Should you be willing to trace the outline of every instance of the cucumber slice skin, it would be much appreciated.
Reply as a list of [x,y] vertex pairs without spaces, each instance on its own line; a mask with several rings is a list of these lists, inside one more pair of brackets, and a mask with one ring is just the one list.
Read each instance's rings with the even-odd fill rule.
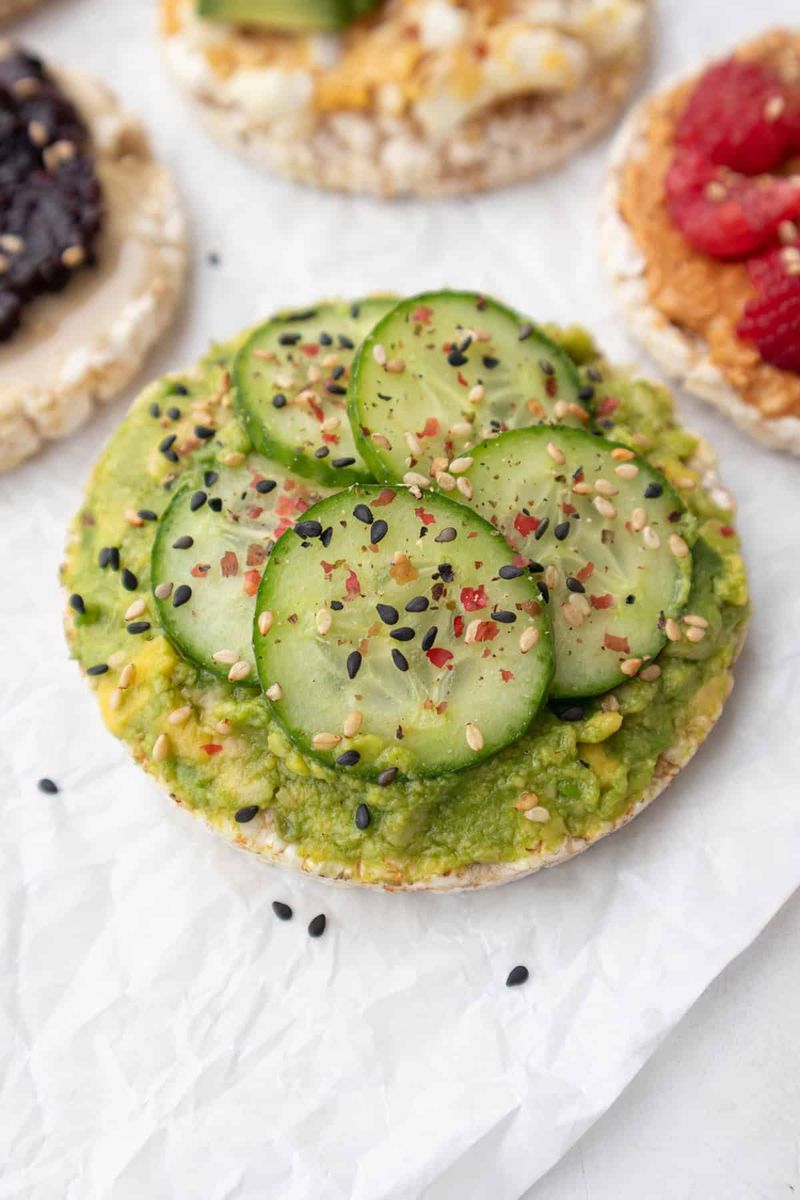
[[[472,292],[427,292],[402,301],[386,314],[364,339],[353,365],[348,402],[351,423],[362,457],[378,480],[401,481],[409,469],[428,477],[441,472],[442,464],[464,455],[473,445],[504,428],[526,427],[544,420],[585,426],[591,418],[590,410],[578,400],[582,386],[576,364],[535,324],[497,301]],[[469,329],[492,334],[491,340],[465,342]],[[440,486],[452,492],[456,484],[445,477]],[[422,453],[414,451],[414,437]],[[460,431],[449,437],[453,425]]]
[[[425,778],[453,773],[480,761],[523,735],[546,697],[554,666],[548,612],[526,575],[504,580],[496,572],[511,565],[511,554],[502,538],[472,510],[440,495],[419,500],[403,487],[356,486],[313,507],[303,517],[336,532],[324,548],[317,539],[287,532],[275,547],[259,589],[253,635],[257,667],[264,692],[280,684],[280,698],[267,700],[275,716],[301,751],[330,767],[380,782],[383,771],[394,771],[398,778]],[[329,748],[314,742],[317,732],[342,734],[347,713],[362,713],[363,724],[357,733]],[[467,722],[476,722],[483,737],[483,746],[468,743]],[[333,620],[327,632],[320,634],[317,615],[323,609]],[[374,519],[368,524],[353,515],[356,506],[366,506]],[[337,766],[337,757],[354,749],[358,762]],[[379,520],[389,525],[374,545],[371,539]],[[492,620],[495,611],[517,617],[511,624]],[[397,552],[408,554],[411,569],[407,578],[405,562],[394,560]],[[536,643],[521,650],[520,639],[525,630]],[[268,632],[261,633],[260,618],[269,611]],[[468,637],[471,621],[485,625]],[[436,530],[449,532],[438,544]]]
[[[273,543],[308,508],[330,493],[328,489],[290,473],[254,454],[240,467],[215,466],[185,482],[176,493],[161,518],[151,554],[151,576],[158,618],[170,641],[184,657],[226,682],[234,662],[249,664],[250,672],[236,682],[241,686],[258,687],[252,644],[252,626],[257,590]],[[171,593],[161,598],[154,593],[159,584],[172,583]],[[226,650],[225,661],[215,661],[214,654]],[[192,589],[188,599],[182,600],[187,588]],[[268,491],[262,490],[270,483],[276,485]]]
[[[506,433],[476,448],[467,477],[473,487],[472,506],[501,530],[523,558],[538,564],[533,577],[547,584],[553,633],[556,667],[551,689],[552,698],[588,697],[606,692],[632,676],[636,659],[647,665],[667,642],[666,621],[683,613],[691,588],[693,524],[676,493],[656,469],[627,448],[598,435],[560,427],[540,427]],[[645,527],[657,536],[660,546],[649,549],[645,543]],[[575,494],[574,485],[591,485],[590,495]],[[598,478],[604,481],[604,496],[593,488]],[[611,505],[605,517],[595,505]],[[608,496],[608,483],[619,491]],[[675,536],[678,556],[670,547]],[[658,494],[645,497],[648,487]],[[583,476],[573,474],[582,466]]]
[[344,28],[361,15],[376,7],[378,0],[308,0],[304,3],[299,0],[196,0],[196,8],[199,16],[232,23],[246,24],[255,28],[284,33],[299,33],[321,31],[333,31]]
[[[352,303],[328,303],[306,311],[284,311],[254,330],[236,355],[231,373],[237,410],[257,451],[288,469],[332,487],[344,488],[355,482],[370,482],[373,476],[359,455],[348,420],[346,391],[352,358],[359,343],[375,322],[395,303],[394,299],[375,297]],[[334,430],[322,431],[322,420],[339,417],[340,425]],[[330,356],[336,356],[337,366],[326,368],[322,364]],[[353,459],[352,463],[336,467],[331,465],[338,460]],[[273,406],[275,396],[286,397],[281,407]],[[309,371],[321,373],[318,381],[309,381]],[[275,353],[275,361],[266,361],[258,355]],[[291,385],[277,382],[291,379]],[[337,437],[338,444],[326,439]]]

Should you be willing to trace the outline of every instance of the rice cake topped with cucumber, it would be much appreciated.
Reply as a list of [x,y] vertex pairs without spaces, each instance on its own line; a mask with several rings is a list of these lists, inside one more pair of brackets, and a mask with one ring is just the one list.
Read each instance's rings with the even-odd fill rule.
[[177,801],[243,849],[331,880],[391,888],[459,889],[505,882],[572,856],[632,818],[670,781],[708,735],[728,695],[748,616],[747,586],[729,496],[717,481],[710,449],[676,422],[669,393],[605,362],[584,330],[544,328],[486,296],[442,291],[399,301],[382,297],[286,312],[216,348],[189,372],[157,381],[142,393],[102,454],[74,523],[64,570],[70,643],[97,695],[105,722]]

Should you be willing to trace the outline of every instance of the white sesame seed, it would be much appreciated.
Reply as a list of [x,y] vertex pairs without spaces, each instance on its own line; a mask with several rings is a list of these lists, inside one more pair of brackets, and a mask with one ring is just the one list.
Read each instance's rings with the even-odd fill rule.
[[74,269],[82,265],[86,259],[86,255],[82,246],[78,245],[68,246],[62,253],[61,258],[62,263],[66,268]]
[[353,711],[348,713],[343,722],[343,733],[346,738],[353,737],[361,728],[363,721],[363,714],[359,711]]
[[476,641],[479,629],[481,625],[481,620],[476,618],[471,621],[468,625],[465,632],[465,644],[471,644]]
[[310,364],[307,370],[307,378],[308,382],[314,384],[320,381],[321,375],[320,368],[314,364]]
[[215,732],[222,735],[230,734],[231,726],[231,722],[227,718],[221,720],[215,724]]
[[456,481],[457,490],[468,500],[472,499],[473,489],[471,482],[467,478],[460,476]]
[[689,547],[683,538],[680,535],[672,533],[667,541],[671,552],[675,557],[680,558],[686,557],[689,553]]
[[133,527],[137,528],[144,525],[144,519],[134,510],[129,508],[124,511],[123,516],[127,523]]
[[323,433],[333,433],[341,426],[341,417],[335,414],[328,417],[321,424],[320,428]]
[[628,462],[623,462],[614,469],[614,473],[621,478],[625,480],[630,480],[636,477],[639,472],[639,468],[637,464]]
[[31,141],[40,148],[48,143],[48,134],[44,125],[39,120],[31,120],[28,125],[28,135]]
[[456,482],[452,475],[445,471],[440,471],[435,475],[435,479],[440,488],[446,491],[451,491],[456,487]]
[[572,489],[572,493],[579,495],[590,495],[592,491],[591,485],[584,481],[580,481],[573,484]]
[[644,528],[646,521],[646,513],[644,509],[640,507],[636,507],[632,512],[630,520],[631,529],[635,532],[639,532]]
[[707,628],[709,624],[708,620],[704,617],[698,614],[687,614],[682,617],[685,624],[702,628]]
[[169,755],[170,751],[170,745],[168,737],[165,733],[160,733],[153,746],[152,755],[153,760],[157,762],[164,762]]
[[453,424],[449,431],[450,435],[456,438],[467,438],[472,434],[473,428],[469,421],[461,421]]
[[391,450],[391,444],[386,436],[381,433],[376,432],[371,435],[371,440],[374,445],[387,450]]
[[109,707],[115,711],[120,707],[124,695],[124,691],[118,687],[113,690],[109,699]]
[[775,95],[770,98],[765,105],[763,111],[764,118],[768,121],[772,122],[778,119],[784,111],[785,107],[785,100],[783,96]]
[[586,594],[571,594],[571,602],[572,606],[585,615],[589,615],[591,611],[591,606]]
[[629,461],[635,457],[634,452],[624,447],[615,447],[611,452],[611,457],[618,461],[623,462]]
[[118,682],[118,687],[124,690],[128,688],[134,680],[136,672],[136,668],[134,663],[128,663],[121,671]]
[[567,414],[569,410],[569,406],[565,400],[558,400],[554,406],[554,414],[557,420],[561,421]]
[[250,674],[251,668],[249,663],[244,660],[237,660],[231,667],[228,673],[228,680],[231,682],[237,682],[243,680]]
[[274,618],[273,612],[270,610],[264,610],[259,614],[258,621],[258,629],[261,636],[266,636],[272,627]]
[[544,575],[544,581],[549,589],[555,589],[561,581],[561,573],[558,567],[554,564],[549,564],[545,570]]
[[521,653],[526,654],[531,648],[536,645],[539,639],[539,631],[535,626],[531,626],[524,630],[519,639],[519,646]]
[[386,364],[385,368],[388,373],[401,374],[405,371],[405,362],[401,359],[391,359]]
[[657,532],[649,525],[645,525],[642,534],[645,547],[652,550],[658,550],[661,544],[660,538]]
[[673,642],[677,642],[681,640],[681,632],[678,623],[672,618],[667,618],[665,625],[665,632],[668,639]]
[[618,494],[619,488],[610,481],[602,478],[595,481],[594,487],[596,492],[603,496],[610,497]]
[[146,610],[146,601],[141,598],[133,601],[126,610],[124,616],[124,621],[130,621],[140,616]]
[[415,486],[421,488],[430,486],[430,481],[427,476],[417,472],[410,471],[403,474],[403,482],[410,487]]
[[418,438],[414,432],[409,430],[404,435],[406,443],[411,454],[418,458],[423,454],[423,450]]
[[283,389],[288,389],[292,387],[294,382],[294,378],[293,374],[282,373],[275,376],[275,382],[278,388]]
[[478,726],[472,722],[468,722],[465,729],[466,740],[469,748],[475,752],[482,750],[484,745],[484,738]]
[[273,702],[277,702],[282,699],[283,694],[280,684],[276,682],[266,689],[266,695],[269,700]]
[[328,732],[318,732],[312,736],[312,744],[313,748],[322,750],[331,749],[340,743],[342,739],[341,735]]
[[469,456],[462,456],[451,461],[449,465],[449,470],[451,474],[456,475],[460,474],[470,469],[473,464],[473,458]]
[[616,510],[611,501],[602,496],[596,496],[593,501],[593,505],[598,513],[605,518],[610,520],[616,517]]
[[468,392],[468,399],[470,403],[477,404],[481,403],[483,401],[485,394],[485,389],[483,385],[477,384]]
[[641,668],[643,661],[641,658],[632,658],[623,661],[620,665],[620,669],[622,673],[629,677],[635,676]]
[[550,818],[550,813],[544,806],[537,806],[523,812],[525,819],[534,822],[542,823],[547,822]]
[[170,595],[173,589],[173,582],[163,582],[157,586],[154,590],[155,597],[160,600],[167,599]]
[[315,622],[318,633],[323,636],[328,633],[332,626],[333,620],[332,614],[330,610],[323,608],[316,613]]
[[617,697],[612,694],[606,694],[601,701],[601,710],[607,712],[618,712],[620,708],[620,705]]
[[584,613],[573,606],[569,601],[561,605],[561,611],[563,619],[573,628],[578,628],[584,623],[585,617]]
[[127,660],[127,652],[124,650],[117,650],[107,657],[107,662],[109,667],[115,669],[122,668]]
[[537,794],[533,792],[525,792],[520,795],[515,803],[514,807],[519,811],[524,812],[537,806],[539,802],[539,798]]
[[705,638],[707,631],[706,629],[696,626],[690,626],[685,630],[685,635],[688,640],[693,643],[697,643],[701,641]]
[[246,460],[246,456],[243,452],[235,451],[231,451],[222,456],[222,460],[223,464],[230,467],[237,467],[243,465]]
[[228,665],[232,665],[238,661],[239,656],[235,651],[223,648],[217,651],[212,654],[212,660],[216,663]]
[[373,360],[380,366],[385,366],[387,362],[387,354],[384,346],[377,342],[372,349]]
[[185,705],[171,711],[167,718],[169,724],[177,726],[183,726],[192,714],[192,709],[191,705]]
[[14,254],[21,253],[25,244],[22,238],[15,234],[5,234],[0,237],[0,247],[10,254]]
[[565,456],[562,450],[551,441],[547,443],[547,452],[552,461],[559,465],[565,464]]

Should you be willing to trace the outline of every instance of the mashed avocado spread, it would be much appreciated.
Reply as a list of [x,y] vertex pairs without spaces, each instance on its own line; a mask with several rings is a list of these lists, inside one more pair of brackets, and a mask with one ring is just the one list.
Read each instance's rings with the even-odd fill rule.
[[[182,473],[241,463],[252,446],[231,408],[228,370],[236,343],[215,348],[192,372],[158,381],[144,391],[111,439],[97,465],[73,530],[62,581],[73,598],[68,618],[72,650],[90,676],[107,726],[183,805],[200,811],[213,825],[251,806],[268,813],[280,838],[313,868],[331,864],[364,882],[411,883],[479,863],[509,863],[537,852],[556,853],[566,838],[595,839],[620,820],[652,786],[658,758],[666,753],[678,766],[703,739],[720,712],[748,614],[746,578],[726,498],[703,478],[708,465],[696,438],[676,424],[669,392],[651,383],[635,380],[600,360],[588,335],[578,328],[548,331],[580,366],[586,385],[593,387],[596,429],[642,454],[667,477],[696,521],[692,589],[687,610],[707,623],[700,639],[669,640],[654,669],[580,705],[580,719],[565,719],[546,706],[518,741],[480,764],[439,778],[378,785],[333,771],[302,755],[272,718],[259,690],[218,680],[181,657],[160,630],[150,588],[150,556],[157,524]],[[364,802],[372,814],[368,829],[358,829],[353,812]]]

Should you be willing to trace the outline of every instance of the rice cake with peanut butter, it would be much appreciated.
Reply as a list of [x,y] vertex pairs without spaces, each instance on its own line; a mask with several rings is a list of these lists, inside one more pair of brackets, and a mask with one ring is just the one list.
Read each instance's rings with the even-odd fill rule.
[[47,65],[35,56],[4,42],[0,44],[0,131],[3,141],[3,165],[0,169],[0,374],[0,470],[10,469],[50,440],[64,436],[86,421],[95,405],[116,395],[133,377],[175,312],[186,270],[186,231],[176,189],[167,171],[154,159],[143,127],[106,87],[81,71]]
[[[242,12],[236,0],[161,0],[163,46],[167,63],[212,134],[276,172],[316,186],[385,196],[464,194],[514,183],[550,170],[611,123],[632,90],[647,54],[649,0],[560,0],[537,4],[515,0],[386,0],[342,30],[286,33],[223,22],[225,11]],[[253,15],[270,10],[269,0],[252,0],[243,7]],[[314,0],[306,0],[291,11],[313,13]],[[216,17],[198,16],[198,7]]]

